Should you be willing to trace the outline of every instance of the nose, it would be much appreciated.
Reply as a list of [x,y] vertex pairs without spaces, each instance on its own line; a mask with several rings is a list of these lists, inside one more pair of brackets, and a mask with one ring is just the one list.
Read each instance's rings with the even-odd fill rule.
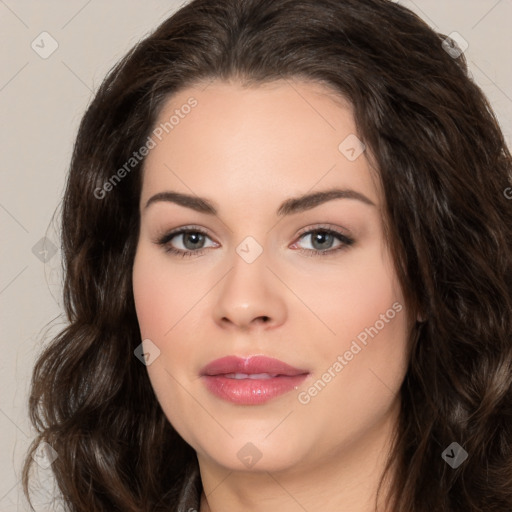
[[266,259],[263,254],[250,264],[235,254],[232,267],[220,284],[217,290],[218,294],[214,309],[215,322],[224,329],[232,329],[251,330],[257,328],[269,329],[277,327],[285,321],[286,313],[286,307],[285,298],[286,288],[268,267]]

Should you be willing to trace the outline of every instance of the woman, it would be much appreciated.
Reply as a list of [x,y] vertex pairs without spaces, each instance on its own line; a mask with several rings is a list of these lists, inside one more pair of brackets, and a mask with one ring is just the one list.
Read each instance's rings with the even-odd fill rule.
[[182,8],[128,54],[107,77],[81,122],[69,175],[62,218],[66,276],[64,294],[69,325],[44,352],[35,366],[30,403],[31,418],[40,433],[27,457],[23,476],[27,495],[31,457],[43,441],[58,454],[50,466],[70,511],[302,510],[369,511],[509,511],[512,507],[512,203],[508,198],[512,158],[487,100],[468,76],[464,55],[407,9],[386,0],[195,0]]

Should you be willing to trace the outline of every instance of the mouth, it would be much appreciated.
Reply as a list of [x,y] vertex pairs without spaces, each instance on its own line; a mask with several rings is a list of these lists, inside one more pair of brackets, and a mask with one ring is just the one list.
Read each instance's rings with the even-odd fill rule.
[[274,398],[297,388],[309,374],[308,370],[296,368],[280,360],[263,356],[254,356],[247,358],[243,358],[235,356],[229,356],[213,361],[204,367],[200,374],[206,387],[213,395],[226,401],[240,405],[255,405],[262,404]]
[[223,375],[227,378],[238,379],[236,380],[245,379],[263,379],[263,380],[277,377],[280,374],[270,374],[264,373],[252,374],[236,373],[232,373]]

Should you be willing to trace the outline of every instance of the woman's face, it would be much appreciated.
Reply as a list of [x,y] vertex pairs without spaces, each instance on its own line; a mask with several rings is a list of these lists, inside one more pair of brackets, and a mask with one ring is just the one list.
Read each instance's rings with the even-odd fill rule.
[[[166,416],[183,438],[197,451],[199,460],[231,469],[275,470],[312,466],[366,449],[391,430],[399,409],[398,392],[407,368],[406,345],[409,330],[404,300],[383,234],[381,193],[370,172],[364,148],[359,144],[351,108],[320,85],[303,82],[280,81],[245,90],[240,85],[214,82],[204,88],[187,88],[168,101],[156,124],[145,165],[140,204],[141,226],[133,273],[135,304],[151,383]],[[317,193],[339,190],[330,196]],[[270,361],[253,356],[264,356],[281,362]],[[207,365],[226,356],[220,364]],[[188,233],[171,234],[186,228]]]

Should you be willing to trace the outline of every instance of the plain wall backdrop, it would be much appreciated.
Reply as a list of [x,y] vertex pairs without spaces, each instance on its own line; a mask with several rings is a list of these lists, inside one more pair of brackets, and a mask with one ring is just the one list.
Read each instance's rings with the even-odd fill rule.
[[[28,420],[27,401],[33,364],[44,343],[63,326],[61,288],[61,259],[58,216],[73,144],[81,117],[106,73],[126,52],[180,6],[182,2],[157,0],[68,0],[64,1],[0,0],[0,30],[2,46],[2,64],[0,69],[1,155],[0,224],[2,229],[0,288],[1,325],[0,396],[0,512],[29,511],[22,494],[20,483],[22,459],[34,435]],[[496,112],[510,147],[512,140],[512,0],[404,0],[399,2],[419,14],[432,28],[447,35],[457,31],[468,44],[465,54],[475,81],[480,85]],[[34,503],[41,503],[39,510],[49,510],[46,493],[40,492]],[[51,493],[50,468],[40,473],[46,489]],[[45,337],[46,325],[53,320],[54,326]]]

